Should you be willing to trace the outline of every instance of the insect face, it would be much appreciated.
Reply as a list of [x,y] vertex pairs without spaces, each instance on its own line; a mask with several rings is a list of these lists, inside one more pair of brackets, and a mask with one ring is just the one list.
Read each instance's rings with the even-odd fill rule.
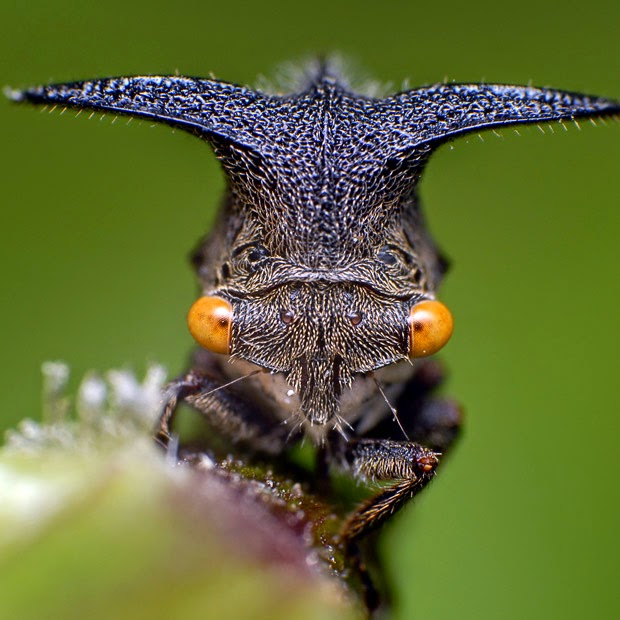
[[307,425],[332,427],[360,413],[341,411],[340,396],[354,386],[357,377],[411,357],[420,357],[436,351],[446,343],[451,333],[451,315],[440,302],[424,301],[429,293],[414,286],[427,280],[418,276],[418,283],[411,280],[411,273],[421,274],[424,266],[410,264],[404,269],[395,247],[380,249],[375,258],[353,258],[347,264],[331,269],[314,268],[274,256],[262,245],[250,245],[243,250],[229,253],[238,260],[228,260],[228,279],[193,305],[189,318],[190,329],[199,344],[209,350],[245,360],[274,373],[282,373],[299,400],[299,411],[282,412],[284,416],[298,413]]
[[284,373],[289,383],[301,400],[301,414],[312,425],[325,425],[339,417],[339,399],[343,391],[351,388],[355,375],[368,372],[406,358],[408,350],[407,302],[388,300],[361,286],[318,281],[309,283],[282,286],[264,296],[236,300],[232,353],[270,370]]

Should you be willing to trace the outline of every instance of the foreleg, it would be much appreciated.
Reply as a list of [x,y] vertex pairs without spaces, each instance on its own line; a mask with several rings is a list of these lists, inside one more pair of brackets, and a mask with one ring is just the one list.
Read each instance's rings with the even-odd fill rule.
[[342,542],[347,545],[362,538],[379,527],[390,517],[425,488],[432,479],[439,461],[437,453],[419,444],[411,442],[376,439],[362,439],[342,443],[339,462],[358,479],[373,481],[392,481],[360,506],[347,518],[341,532]]
[[169,384],[165,391],[162,411],[154,433],[155,439],[160,445],[167,447],[171,439],[171,428],[179,405],[184,401],[203,415],[214,430],[233,443],[246,445],[253,451],[275,454],[282,450],[286,437],[284,427],[271,419],[257,407],[250,405],[221,381],[199,371],[192,371]]

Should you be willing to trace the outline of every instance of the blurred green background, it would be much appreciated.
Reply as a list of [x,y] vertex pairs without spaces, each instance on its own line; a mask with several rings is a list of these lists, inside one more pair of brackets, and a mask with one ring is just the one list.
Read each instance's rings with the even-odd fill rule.
[[[609,618],[618,616],[620,474],[618,380],[620,282],[618,276],[620,126],[615,123],[542,135],[536,128],[461,141],[435,154],[421,189],[434,235],[454,262],[442,294],[457,319],[456,335],[442,356],[452,372],[448,390],[466,406],[466,434],[431,490],[384,533],[384,550],[399,597],[396,618]],[[188,135],[141,123],[51,115],[0,101],[2,192],[0,262],[2,273],[2,429],[40,410],[40,362],[60,358],[70,363],[77,377],[90,368],[133,367],[140,372],[151,359],[178,373],[191,344],[183,317],[196,292],[186,256],[211,221],[223,183],[209,147]],[[620,98],[620,5],[605,1],[552,3],[440,2],[348,3],[324,2],[216,3],[189,1],[175,5],[157,0],[148,3],[4,0],[0,8],[0,82],[13,87],[83,78],[142,73],[214,74],[223,79],[250,84],[258,74],[269,74],[279,62],[321,51],[342,51],[377,79],[399,86],[406,77],[415,85],[448,79],[546,85]]]

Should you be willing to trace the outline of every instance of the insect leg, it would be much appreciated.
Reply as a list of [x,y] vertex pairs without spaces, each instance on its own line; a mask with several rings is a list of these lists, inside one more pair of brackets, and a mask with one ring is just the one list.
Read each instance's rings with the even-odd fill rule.
[[179,402],[185,399],[186,396],[200,389],[200,381],[198,376],[193,373],[189,374],[168,384],[164,390],[163,407],[158,422],[154,431],[154,440],[163,447],[167,448],[171,440],[171,428]]
[[355,477],[366,480],[381,481],[395,481],[382,489],[356,509],[347,519],[341,533],[342,539],[346,546],[360,539],[379,527],[393,514],[426,487],[433,477],[439,461],[437,453],[419,444],[411,442],[376,439],[360,439],[341,444],[343,451],[339,458],[339,464],[350,470]]
[[181,402],[185,402],[203,415],[216,432],[235,443],[245,445],[254,451],[273,454],[281,452],[286,436],[286,429],[276,422],[271,420],[258,408],[250,404],[223,384],[226,383],[199,371],[192,370],[187,374],[166,387],[162,412],[154,433],[155,439],[160,445],[167,447],[171,438],[171,427],[177,408]]

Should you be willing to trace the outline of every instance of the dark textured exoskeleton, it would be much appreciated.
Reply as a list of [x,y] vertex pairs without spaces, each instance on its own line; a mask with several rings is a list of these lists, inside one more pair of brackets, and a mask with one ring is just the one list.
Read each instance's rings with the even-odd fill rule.
[[[15,100],[101,110],[147,118],[187,130],[211,144],[226,174],[228,188],[218,223],[193,256],[204,296],[189,316],[193,334],[208,350],[197,352],[192,370],[170,387],[157,438],[166,444],[176,405],[183,400],[202,412],[214,427],[231,440],[259,453],[278,454],[305,434],[315,440],[328,463],[350,470],[355,477],[392,482],[351,515],[342,531],[343,540],[352,543],[376,527],[424,487],[434,475],[440,452],[445,453],[458,431],[459,411],[451,402],[428,398],[440,379],[435,363],[409,361],[438,349],[450,337],[443,305],[421,305],[433,300],[446,266],[424,228],[416,188],[431,153],[445,142],[467,133],[525,123],[539,123],[620,114],[619,102],[549,89],[487,84],[442,84],[379,98],[356,94],[327,62],[310,69],[297,93],[276,96],[216,80],[179,77],[122,77],[40,87],[10,94]],[[431,345],[422,344],[429,329]]]

